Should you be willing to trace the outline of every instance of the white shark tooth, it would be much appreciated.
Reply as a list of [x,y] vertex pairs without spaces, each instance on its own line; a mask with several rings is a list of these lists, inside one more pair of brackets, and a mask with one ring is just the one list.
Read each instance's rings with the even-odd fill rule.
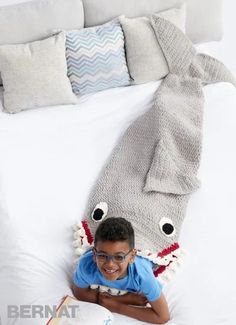
[[86,252],[88,250],[91,248],[91,245],[87,242],[86,242],[82,244],[82,246]]
[[79,247],[81,246],[81,240],[79,239],[75,239],[77,240],[73,241],[72,245],[74,246],[72,247],[76,247],[74,248]]
[[177,257],[172,255],[173,256],[170,256],[169,260],[172,262],[176,261],[178,258]]
[[179,267],[178,266],[175,262],[175,260],[173,263],[172,261],[168,267],[168,269],[171,273],[175,273]]
[[171,269],[178,269],[179,268],[179,264],[181,264],[177,261],[179,260],[175,260],[172,264],[171,262],[170,268],[171,266]]
[[169,263],[169,259],[166,255],[165,257],[157,257],[157,263],[158,265],[162,265],[167,266]]
[[81,237],[84,237],[86,234],[84,228],[80,228],[77,232]]
[[99,285],[99,291],[102,292],[107,292],[108,287],[101,285]]
[[177,250],[176,248],[176,250],[172,252],[172,256],[173,255],[177,257],[179,257],[185,255],[185,253],[183,249],[178,248]]
[[142,255],[147,256],[148,257],[151,253],[151,251],[147,249],[145,250],[144,250]]
[[165,282],[169,282],[172,277],[168,269],[166,269],[163,273],[163,278]]
[[158,264],[158,258],[156,257],[151,260],[154,264]]
[[177,260],[176,258],[176,262],[175,262],[178,267],[180,267],[181,266],[183,262],[183,258],[179,257]]
[[74,232],[73,236],[75,240],[76,239],[79,239],[81,237],[78,231]]
[[108,291],[110,291],[111,295],[116,295],[117,296],[119,292],[119,290],[114,288],[112,288]]
[[75,231],[77,231],[79,228],[77,224],[76,224],[72,226],[72,230]]
[[72,226],[72,228],[75,232],[76,231],[82,228],[83,228],[82,222],[79,222],[75,224]]
[[147,257],[151,260],[153,260],[157,258],[157,253],[156,255],[155,253],[150,255]]
[[75,249],[75,253],[80,256],[85,252],[85,249],[80,247],[79,247]]

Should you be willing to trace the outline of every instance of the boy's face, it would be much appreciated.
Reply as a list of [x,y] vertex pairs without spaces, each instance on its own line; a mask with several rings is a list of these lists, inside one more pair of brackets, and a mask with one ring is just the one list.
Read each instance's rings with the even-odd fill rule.
[[97,264],[98,268],[102,274],[107,280],[112,281],[125,277],[127,274],[128,265],[133,263],[136,253],[135,249],[131,249],[127,241],[119,241],[113,242],[109,241],[101,242],[103,241],[98,241],[94,250],[94,260]]

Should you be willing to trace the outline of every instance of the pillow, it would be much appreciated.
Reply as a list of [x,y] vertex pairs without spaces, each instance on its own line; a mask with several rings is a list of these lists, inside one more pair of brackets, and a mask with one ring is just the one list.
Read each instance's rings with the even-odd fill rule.
[[[7,44],[19,44],[33,41],[47,37],[52,29],[79,29],[84,27],[84,14],[82,0],[39,0],[35,1],[31,1],[5,6],[0,6],[0,45]],[[2,84],[1,75],[0,77],[0,85]],[[12,1],[17,2],[17,0]]]
[[130,80],[125,57],[124,46],[124,36],[118,19],[113,21],[103,25],[79,30],[70,31],[66,33],[66,54],[68,70],[68,75],[72,85],[73,91],[77,94],[82,94],[94,92],[109,88],[121,86],[125,86],[130,84]]
[[[125,37],[125,42],[127,62],[130,75],[135,84],[139,84],[160,79],[168,74],[168,65],[161,48],[156,38],[156,36],[151,24],[149,18],[145,17],[133,18],[125,18],[123,15],[120,19]],[[177,25],[183,32],[185,29],[185,6],[181,5],[180,7],[161,12],[159,15],[163,18],[169,19],[173,23]]]
[[43,106],[76,103],[77,100],[72,91],[70,82],[67,76],[67,70],[65,54],[65,35],[63,32],[52,37],[39,41],[32,42],[27,44],[7,45],[0,46],[0,70],[2,74],[4,93],[4,107],[7,112],[14,113],[30,108]]
[[156,15],[167,20],[171,22],[175,25],[184,33],[186,32],[186,7],[185,3],[174,8],[159,12]]
[[222,0],[127,0],[83,0],[85,17],[85,27],[93,26],[104,23],[120,15],[124,15],[130,18],[148,15],[160,11],[176,6],[178,4],[185,2],[187,9],[186,32],[187,36],[195,43],[211,41],[219,41],[222,37]]

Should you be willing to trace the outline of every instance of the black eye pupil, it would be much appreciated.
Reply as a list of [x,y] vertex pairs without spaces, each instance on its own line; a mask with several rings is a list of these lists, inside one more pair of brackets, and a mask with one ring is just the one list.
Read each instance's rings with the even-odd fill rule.
[[93,219],[96,221],[97,221],[101,220],[104,213],[102,209],[98,208],[94,211],[93,215]]
[[162,229],[165,234],[170,235],[174,230],[174,229],[173,225],[169,224],[170,223],[165,223],[162,227]]

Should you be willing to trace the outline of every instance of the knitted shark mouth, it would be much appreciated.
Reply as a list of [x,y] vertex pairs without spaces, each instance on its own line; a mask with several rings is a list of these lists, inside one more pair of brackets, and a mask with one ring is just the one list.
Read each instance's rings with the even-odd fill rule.
[[164,249],[160,252],[156,254],[154,254],[148,253],[148,254],[144,256],[143,254],[138,252],[138,254],[147,258],[157,265],[156,270],[155,268],[153,272],[155,277],[156,277],[163,282],[170,280],[173,274],[180,266],[182,261],[182,258],[184,254],[184,251],[180,248],[178,243],[175,243],[170,246]]
[[[137,251],[137,255],[144,257],[148,259],[154,263],[155,267],[153,272],[155,277],[156,277],[163,282],[166,282],[170,280],[173,274],[176,270],[181,264],[182,258],[184,254],[183,250],[180,248],[178,243],[174,243],[160,252],[154,253],[148,252],[144,252],[140,250]],[[88,223],[86,221],[82,221],[73,226],[74,234],[74,239],[73,245],[75,248],[75,252],[77,256],[81,256],[85,252],[93,247],[93,236],[90,230]]]

